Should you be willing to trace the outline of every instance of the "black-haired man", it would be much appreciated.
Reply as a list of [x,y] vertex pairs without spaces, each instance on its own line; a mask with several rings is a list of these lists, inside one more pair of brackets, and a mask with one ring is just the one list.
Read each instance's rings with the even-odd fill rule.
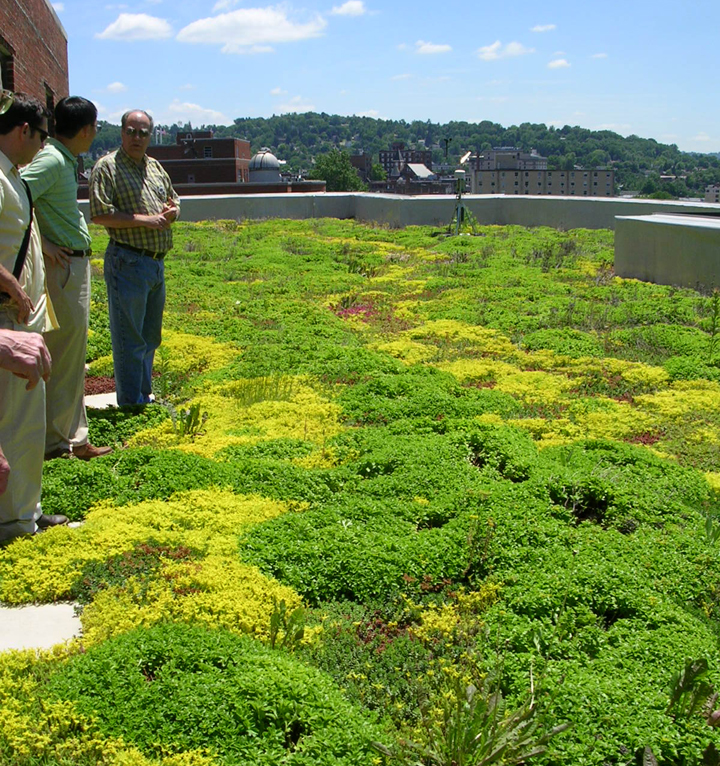
[[45,459],[72,455],[87,460],[112,452],[110,447],[96,447],[88,442],[88,428],[84,399],[84,382],[90,299],[90,248],[91,240],[85,220],[79,210],[77,199],[78,155],[88,151],[97,132],[97,110],[94,104],[85,98],[70,96],[59,101],[55,109],[56,137],[48,139],[45,146],[22,172],[22,177],[28,184],[32,193],[41,234],[47,277],[47,287],[59,324],[59,329],[47,334],[46,341],[53,360],[54,372],[46,387],[46,404],[47,426],[45,445]]
[[[44,268],[39,234],[33,223],[32,204],[18,172],[18,166],[28,164],[41,148],[48,135],[47,113],[40,102],[22,93],[15,93],[10,108],[0,116],[0,329],[27,332],[44,332],[51,327],[44,281]],[[0,497],[0,545],[21,535],[32,534],[40,528],[68,522],[65,516],[46,516],[42,514],[40,502],[45,430],[45,386],[43,380],[30,390],[26,390],[26,381],[13,374],[10,370],[0,369],[0,444],[11,469],[6,491]]]

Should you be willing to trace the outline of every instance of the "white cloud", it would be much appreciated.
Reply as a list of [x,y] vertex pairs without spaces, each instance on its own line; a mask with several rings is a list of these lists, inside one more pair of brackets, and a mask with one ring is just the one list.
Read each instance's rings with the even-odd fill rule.
[[304,101],[302,96],[295,96],[288,102],[277,106],[281,113],[298,113],[314,111],[315,109],[314,105]]
[[380,116],[380,112],[374,109],[370,109],[362,112],[356,112],[356,116],[360,117],[364,117],[377,118]]
[[397,45],[397,50],[398,50],[402,51],[407,49],[407,47],[408,47],[406,43],[401,43]]
[[691,138],[692,141],[703,142],[708,142],[712,140],[710,136],[706,132],[702,131],[696,135]]
[[408,73],[404,73],[402,74],[398,74],[391,77],[391,80],[396,81],[407,80],[412,78],[412,75]]
[[221,11],[225,11],[229,10],[233,8],[241,2],[241,0],[217,0],[211,11],[214,13]]
[[490,61],[506,58],[515,57],[532,53],[536,50],[532,48],[527,48],[518,42],[511,42],[504,45],[498,40],[490,45],[481,47],[476,51],[477,55],[481,60]]
[[271,89],[270,94],[274,96],[282,96],[287,95],[288,91],[284,90],[279,87],[278,87]]
[[187,91],[192,90],[196,88],[196,86],[190,83],[187,83],[179,87],[179,90],[183,91]]
[[423,55],[430,55],[446,53],[451,51],[452,47],[447,44],[436,44],[420,40],[416,41],[416,53]]
[[166,20],[144,14],[129,14],[123,13],[102,32],[95,35],[96,38],[127,41],[169,38],[172,34],[172,30],[170,25]]
[[52,3],[52,6],[56,12],[63,12],[65,9],[64,3],[60,2],[55,2],[57,3]]
[[481,96],[476,98],[478,101],[490,103],[504,103],[509,101],[509,97],[505,96],[489,97]]
[[531,27],[531,31],[537,33],[542,33],[552,31],[556,29],[556,24],[544,24],[542,25],[537,25],[532,28]]
[[289,19],[286,6],[279,5],[274,7],[241,9],[210,18],[199,19],[180,30],[176,39],[181,42],[223,45],[222,53],[253,53],[270,52],[270,45],[297,41],[321,36],[327,23],[321,16],[316,15],[303,24]]
[[365,14],[367,10],[364,4],[363,0],[348,0],[340,6],[334,6],[331,11],[331,14],[335,15],[354,16],[360,16]]
[[608,53],[600,52],[602,53],[597,53],[592,55],[591,58],[596,59],[603,59],[608,57]]
[[168,111],[171,121],[176,122],[190,122],[210,124],[229,124],[231,121],[226,115],[219,111],[212,109],[203,107],[197,104],[186,102],[181,102],[177,98],[168,106]]
[[562,59],[557,59],[553,60],[548,63],[548,68],[553,69],[567,68],[571,66],[569,62],[565,59],[561,58]]
[[106,92],[115,94],[120,93],[127,91],[127,86],[121,82],[117,81],[109,84],[106,88]]

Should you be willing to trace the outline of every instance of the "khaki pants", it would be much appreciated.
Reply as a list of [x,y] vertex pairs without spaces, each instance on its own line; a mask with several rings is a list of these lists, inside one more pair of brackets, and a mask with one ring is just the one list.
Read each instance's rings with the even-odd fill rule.
[[71,257],[68,267],[46,265],[47,288],[59,325],[59,329],[46,333],[45,338],[53,363],[52,374],[46,388],[46,408],[47,430],[45,441],[45,452],[49,453],[59,448],[78,447],[88,442],[88,429],[84,398],[84,384],[90,297],[90,270],[89,257]]
[[[26,381],[5,370],[0,369],[0,444],[11,468],[7,491],[0,496],[0,542],[28,533],[33,533],[36,529],[35,521],[41,514],[40,503],[45,434],[45,385],[42,380],[31,392],[26,390]],[[0,308],[0,328],[22,330],[27,328],[16,324]]]

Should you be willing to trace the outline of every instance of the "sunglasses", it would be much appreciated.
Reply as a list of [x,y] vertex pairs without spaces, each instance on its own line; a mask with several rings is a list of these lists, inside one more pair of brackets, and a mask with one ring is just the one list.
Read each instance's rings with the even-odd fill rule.
[[138,129],[129,127],[125,127],[124,131],[127,136],[132,137],[138,136],[142,139],[146,139],[150,136],[151,132],[149,129],[143,129],[145,128]]
[[49,138],[49,133],[43,129],[39,127],[30,125],[30,127],[33,132],[37,132],[40,134],[41,140],[43,143]]

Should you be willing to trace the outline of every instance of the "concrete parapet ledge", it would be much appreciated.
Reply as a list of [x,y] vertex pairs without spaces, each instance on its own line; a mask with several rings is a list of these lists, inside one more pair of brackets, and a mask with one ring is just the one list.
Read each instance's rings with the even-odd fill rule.
[[[181,220],[192,221],[225,219],[234,220],[272,218],[304,219],[329,217],[374,222],[400,228],[411,225],[448,225],[452,217],[455,200],[454,195],[432,195],[414,196],[368,193],[317,193],[289,194],[268,194],[186,196],[181,199]],[[536,226],[547,226],[562,229],[585,228],[594,229],[603,228],[614,229],[616,216],[643,216],[657,213],[714,216],[720,216],[720,205],[715,204],[638,199],[516,195],[464,195],[466,206],[481,224]],[[82,211],[88,218],[88,201],[79,202]]]
[[618,276],[663,284],[689,287],[706,293],[720,285],[720,217],[691,215],[651,214],[653,215],[621,216],[617,218],[615,236],[615,272]]

